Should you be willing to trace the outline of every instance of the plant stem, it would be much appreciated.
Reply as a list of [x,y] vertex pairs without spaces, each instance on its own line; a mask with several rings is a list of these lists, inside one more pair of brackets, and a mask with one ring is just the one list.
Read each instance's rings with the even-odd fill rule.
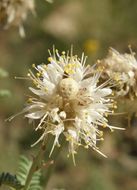
[[63,145],[59,148],[56,148],[53,153],[51,157],[52,159],[53,161],[54,159],[54,164],[50,166],[49,167],[47,171],[46,172],[44,180],[44,188],[46,189],[47,186],[50,178],[55,168],[56,162],[58,158],[60,153],[62,150],[63,146],[65,146],[65,142],[66,143],[64,138],[61,138],[60,140],[60,144]]
[[43,155],[45,151],[45,147],[42,146],[39,151],[36,157],[34,158],[31,166],[28,174],[26,180],[24,188],[24,190],[27,190],[31,181],[33,175],[37,170],[42,159]]

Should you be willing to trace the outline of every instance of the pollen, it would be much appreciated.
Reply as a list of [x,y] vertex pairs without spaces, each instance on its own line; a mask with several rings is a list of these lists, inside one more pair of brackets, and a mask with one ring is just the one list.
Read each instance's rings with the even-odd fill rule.
[[52,57],[48,57],[48,61],[51,62],[53,60]]
[[45,92],[48,92],[48,88],[46,86],[45,88]]
[[35,68],[35,64],[32,64],[32,67]]
[[39,73],[36,74],[38,78],[39,77],[42,75]]
[[27,102],[30,103],[32,103],[32,98],[28,98]]
[[75,72],[75,68],[76,70],[77,65],[73,63],[69,63],[65,66],[64,71],[68,74],[74,74]]

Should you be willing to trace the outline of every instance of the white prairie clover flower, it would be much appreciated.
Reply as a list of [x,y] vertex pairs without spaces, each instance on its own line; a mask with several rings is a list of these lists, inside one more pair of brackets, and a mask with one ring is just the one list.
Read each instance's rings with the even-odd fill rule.
[[115,84],[117,81],[117,86],[115,86],[115,92],[117,96],[127,96],[132,99],[136,96],[137,96],[137,62],[131,49],[130,48],[131,52],[130,54],[124,53],[126,54],[120,54],[119,52],[112,48],[110,48],[109,51],[107,58],[98,61],[98,68],[100,68],[102,69],[102,73],[101,78],[106,80],[108,79],[112,79],[112,80]]
[[108,81],[100,85],[97,84],[101,73],[97,73],[93,76],[91,76],[92,71],[93,67],[85,65],[86,59],[83,54],[81,59],[71,53],[66,55],[64,51],[61,55],[55,49],[48,59],[49,63],[36,66],[34,64],[33,66],[37,72],[35,75],[30,69],[28,75],[34,84],[34,88],[31,87],[29,88],[35,96],[30,98],[25,109],[22,111],[26,113],[25,116],[31,120],[39,120],[39,123],[35,130],[39,130],[43,131],[41,136],[35,144],[41,141],[44,142],[49,133],[56,137],[51,151],[51,154],[55,146],[55,145],[60,146],[59,142],[59,138],[63,133],[69,145],[69,154],[72,154],[73,158],[79,146],[83,146],[86,148],[90,147],[104,156],[106,156],[100,152],[96,144],[98,141],[103,140],[103,127],[108,127],[111,131],[117,127],[109,126],[107,118],[106,120],[106,115],[113,112],[110,108],[114,107],[114,101],[109,97],[112,91],[109,87],[107,87]]
[[25,33],[24,34],[23,23],[27,18],[27,15],[29,11],[33,12],[34,14],[34,0],[1,0],[0,3],[0,24],[4,25],[5,28],[7,28],[11,26],[15,26],[19,27],[19,32],[22,37],[24,37]]

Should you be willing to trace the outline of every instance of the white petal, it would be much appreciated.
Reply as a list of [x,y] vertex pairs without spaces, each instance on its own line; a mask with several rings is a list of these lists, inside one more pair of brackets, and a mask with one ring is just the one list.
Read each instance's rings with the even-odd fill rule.
[[40,119],[45,113],[45,111],[35,111],[37,112],[33,112],[25,115],[25,117],[27,117],[33,119]]

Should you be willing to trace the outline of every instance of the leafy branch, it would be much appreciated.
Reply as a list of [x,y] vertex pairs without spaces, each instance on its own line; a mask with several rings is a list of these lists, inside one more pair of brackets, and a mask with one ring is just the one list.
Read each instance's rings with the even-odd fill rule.
[[0,176],[0,186],[5,185],[6,185],[13,189],[17,190],[21,190],[23,188],[23,184],[22,186],[20,182],[17,178],[16,175],[13,175],[7,172],[8,173],[4,173],[4,171]]

